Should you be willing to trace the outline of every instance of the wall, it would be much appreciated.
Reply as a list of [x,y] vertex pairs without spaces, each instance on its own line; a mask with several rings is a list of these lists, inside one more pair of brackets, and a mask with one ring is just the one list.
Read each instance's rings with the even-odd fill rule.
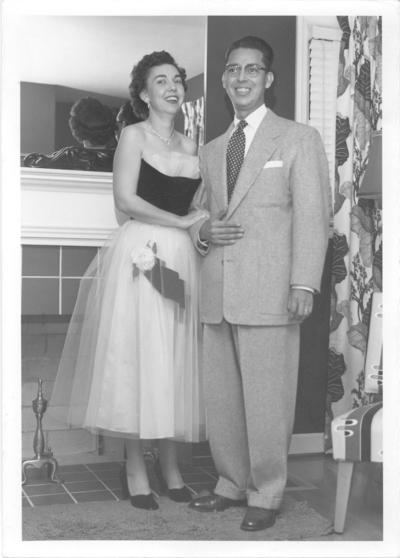
[[54,152],[55,138],[55,85],[21,82],[21,153],[27,154],[32,152],[49,153]]
[[187,81],[187,89],[185,97],[185,101],[194,101],[204,95],[204,73],[202,73],[188,80]]
[[267,41],[273,48],[275,55],[275,60],[272,67],[275,75],[275,81],[271,89],[268,93],[267,104],[281,116],[293,119],[295,104],[295,62],[296,20],[295,16],[266,16],[262,17],[248,16],[213,16],[208,18],[207,61],[206,120],[206,140],[209,141],[222,133],[228,126],[232,119],[232,110],[221,84],[221,77],[224,66],[224,54],[226,50],[233,41],[247,35],[256,35]]

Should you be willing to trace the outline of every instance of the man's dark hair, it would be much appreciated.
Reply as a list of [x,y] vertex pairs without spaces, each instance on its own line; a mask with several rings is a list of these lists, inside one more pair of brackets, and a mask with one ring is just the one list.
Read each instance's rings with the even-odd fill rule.
[[268,43],[262,39],[258,37],[254,36],[246,36],[242,38],[233,42],[227,50],[225,54],[225,64],[228,59],[231,52],[239,48],[248,48],[257,50],[261,52],[263,57],[263,62],[268,72],[272,64],[274,55],[272,47]]

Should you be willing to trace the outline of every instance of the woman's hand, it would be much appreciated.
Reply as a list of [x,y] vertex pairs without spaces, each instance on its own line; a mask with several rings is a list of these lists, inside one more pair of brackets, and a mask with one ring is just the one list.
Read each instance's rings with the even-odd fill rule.
[[180,216],[178,227],[180,228],[187,229],[200,220],[210,217],[208,211],[201,209],[202,210],[197,210],[191,211],[188,215],[181,217]]

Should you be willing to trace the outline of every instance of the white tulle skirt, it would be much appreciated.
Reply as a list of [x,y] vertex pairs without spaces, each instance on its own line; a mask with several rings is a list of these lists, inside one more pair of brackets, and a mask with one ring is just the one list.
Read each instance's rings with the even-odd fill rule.
[[[146,439],[169,438],[181,441],[200,441],[206,438],[200,355],[201,331],[198,315],[198,256],[186,231],[173,228],[150,225],[130,220],[118,229],[91,264],[81,282],[79,293],[68,331],[50,404],[58,416],[70,425],[109,435]],[[184,288],[184,304],[166,296],[155,287],[147,275],[132,264],[132,254],[142,251],[145,246],[153,246],[160,261],[171,270],[177,272]]]

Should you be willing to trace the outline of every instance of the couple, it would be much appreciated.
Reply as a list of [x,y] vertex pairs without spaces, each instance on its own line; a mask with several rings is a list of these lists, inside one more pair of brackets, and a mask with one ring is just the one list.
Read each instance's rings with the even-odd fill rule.
[[[160,457],[156,465],[170,498],[201,512],[222,511],[232,506],[248,506],[240,528],[251,532],[273,526],[286,483],[288,449],[294,416],[299,350],[299,325],[312,311],[314,293],[319,289],[327,241],[328,219],[327,163],[320,137],[314,129],[280,118],[264,105],[264,92],[273,83],[271,47],[262,39],[249,36],[232,43],[227,52],[221,82],[233,105],[235,120],[225,133],[204,147],[200,155],[200,171],[194,143],[174,129],[174,119],[184,99],[186,73],[165,50],[145,56],[133,69],[130,90],[133,108],[143,121],[123,129],[114,160],[114,205],[128,217],[88,270],[82,284],[67,337],[54,392],[55,399],[68,399],[69,422],[99,432],[126,438],[126,484],[133,507],[157,510],[158,504],[150,488],[140,440],[158,439]],[[204,404],[207,411],[208,437],[219,478],[214,493],[193,499],[179,472],[175,441],[197,442],[206,438]]]

